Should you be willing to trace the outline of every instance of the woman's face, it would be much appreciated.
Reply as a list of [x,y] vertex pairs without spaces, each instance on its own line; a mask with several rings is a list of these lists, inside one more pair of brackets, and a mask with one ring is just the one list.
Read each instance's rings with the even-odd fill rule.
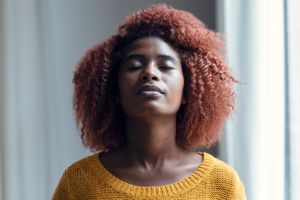
[[183,95],[184,79],[179,55],[167,42],[155,37],[148,37],[144,38],[141,38],[134,41],[126,47],[124,55],[121,62],[118,74],[118,85],[120,102],[123,109],[126,114],[133,117],[143,117],[157,115],[171,116],[176,114],[183,100]]

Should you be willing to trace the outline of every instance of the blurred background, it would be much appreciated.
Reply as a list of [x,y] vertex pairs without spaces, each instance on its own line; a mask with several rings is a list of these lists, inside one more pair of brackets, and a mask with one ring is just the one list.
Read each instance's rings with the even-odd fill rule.
[[300,194],[300,145],[296,145],[300,138],[300,92],[298,88],[300,84],[300,40],[298,36],[300,32],[300,2],[296,0],[193,0],[186,1],[178,0],[158,1],[154,0],[121,0],[0,0],[0,200],[45,200],[50,198],[65,168],[75,161],[91,153],[82,146],[78,132],[75,126],[72,108],[72,77],[75,65],[86,50],[94,44],[103,40],[115,32],[117,27],[128,14],[154,3],[163,2],[168,3],[177,8],[189,11],[202,20],[209,28],[223,33],[227,43],[228,62],[234,75],[244,84],[237,85],[236,108],[225,128],[222,142],[209,151],[235,168],[245,185],[248,199],[253,200],[300,200]]

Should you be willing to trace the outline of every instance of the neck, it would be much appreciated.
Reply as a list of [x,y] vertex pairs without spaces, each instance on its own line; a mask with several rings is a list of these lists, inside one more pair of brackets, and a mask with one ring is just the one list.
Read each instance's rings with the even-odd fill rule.
[[127,137],[127,141],[125,147],[125,151],[129,159],[133,162],[141,164],[145,167],[150,166],[154,167],[157,166],[162,165],[164,161],[170,160],[175,158],[181,150],[182,153],[182,148],[177,145],[176,140],[176,115],[174,118],[158,117],[154,119],[149,120],[141,118],[137,118],[127,117],[125,121],[125,126]]

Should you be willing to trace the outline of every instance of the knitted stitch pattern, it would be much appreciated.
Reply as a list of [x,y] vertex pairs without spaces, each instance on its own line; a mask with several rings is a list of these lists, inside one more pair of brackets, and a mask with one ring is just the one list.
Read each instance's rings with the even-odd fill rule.
[[52,200],[94,200],[98,199],[113,200],[123,200],[127,199],[142,200],[150,200],[154,199],[167,200],[171,199],[174,200],[245,200],[246,198],[244,187],[238,175],[235,170],[225,163],[215,158],[207,153],[198,153],[203,156],[203,160],[201,164],[192,174],[185,178],[174,183],[162,186],[138,186],[127,183],[114,176],[103,166],[99,159],[99,153],[97,153],[78,161],[66,169],[52,197]]

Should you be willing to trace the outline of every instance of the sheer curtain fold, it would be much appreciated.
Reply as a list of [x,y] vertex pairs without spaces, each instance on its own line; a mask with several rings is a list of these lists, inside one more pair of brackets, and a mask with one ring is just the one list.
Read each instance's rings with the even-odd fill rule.
[[292,200],[296,200],[300,199],[300,192],[299,188],[300,182],[300,158],[299,160],[300,148],[299,144],[300,138],[300,128],[299,124],[300,120],[300,92],[299,88],[300,84],[300,59],[299,55],[300,49],[300,41],[299,37],[300,31],[300,25],[299,21],[300,17],[300,2],[297,0],[286,0],[286,7],[287,13],[286,17],[287,23],[286,29],[287,36],[286,40],[287,44],[287,56],[288,58],[287,63],[288,65],[287,72],[288,82],[287,80],[288,88],[288,104],[289,110],[288,115],[288,129],[289,134],[287,138],[290,140],[286,143],[290,145],[287,148],[288,156],[290,156],[286,159],[288,162],[287,167],[289,168],[287,180],[289,195],[286,195]]
[[227,42],[229,66],[240,81],[244,83],[236,86],[237,92],[237,103],[234,113],[226,126],[226,132],[223,142],[220,146],[220,151],[221,157],[235,167],[239,173],[245,185],[248,199],[263,200],[265,199],[280,200],[284,198],[284,175],[285,171],[284,166],[285,114],[285,93],[284,88],[285,84],[284,29],[284,0],[247,0],[243,1],[233,0],[227,0],[225,1],[218,1],[220,13],[220,28],[224,33]]

